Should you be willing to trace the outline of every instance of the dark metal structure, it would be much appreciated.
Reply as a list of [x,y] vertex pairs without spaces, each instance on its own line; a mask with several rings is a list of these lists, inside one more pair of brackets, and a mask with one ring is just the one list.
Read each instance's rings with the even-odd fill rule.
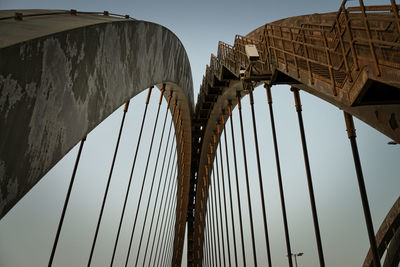
[[[400,64],[400,33],[399,6],[392,0],[389,5],[375,6],[367,6],[360,0],[357,6],[351,6],[344,0],[338,12],[301,16],[284,19],[264,25],[245,36],[236,35],[234,45],[219,42],[217,55],[211,55],[210,63],[206,68],[197,102],[193,120],[193,135],[192,170],[188,212],[189,253],[188,257],[189,265],[202,266],[205,218],[207,214],[207,193],[209,186],[206,167],[211,156],[211,163],[216,155],[210,146],[213,142],[214,135],[219,140],[221,132],[217,133],[217,127],[229,117],[228,110],[237,103],[236,99],[251,93],[256,86],[264,84],[267,89],[268,101],[272,103],[270,87],[276,84],[290,84],[295,94],[297,111],[302,112],[298,91],[303,90],[320,98],[345,111],[346,116],[351,118],[350,114],[365,122],[395,141],[400,143]],[[307,149],[303,132],[301,132],[312,207],[317,244],[320,260],[320,266],[324,266],[323,252],[313,194],[311,175],[308,165]],[[362,193],[365,190],[360,172],[359,181],[369,233],[373,249],[375,245],[366,195]],[[357,159],[359,153],[354,149],[356,168],[361,169]],[[286,228],[288,255],[291,255],[288,233]],[[283,214],[286,214],[282,189],[281,194]],[[279,173],[279,157],[276,149],[278,173]],[[300,129],[302,130],[302,119],[299,112]],[[257,52],[255,57],[250,50],[255,48]],[[377,252],[370,255],[376,255],[376,262],[378,258]],[[291,258],[288,266],[292,266]]]
[[[250,100],[262,206],[263,224],[266,245],[265,262],[272,266],[269,244],[268,229],[253,99],[253,89],[263,84],[267,91],[286,242],[287,254],[292,256],[272,104],[271,86],[278,84],[288,84],[292,86],[297,111],[320,266],[325,266],[322,241],[320,233],[301,109],[300,91],[304,90],[332,104],[344,111],[358,179],[371,248],[363,266],[380,266],[380,258],[387,251],[384,267],[399,264],[399,214],[397,201],[375,237],[358,153],[352,116],[359,118],[398,143],[400,142],[400,6],[393,0],[388,5],[367,6],[360,0],[358,6],[351,6],[344,0],[338,12],[302,16],[284,19],[261,26],[245,36],[236,35],[233,47],[220,41],[217,55],[211,55],[195,107],[193,100],[192,78],[189,61],[181,43],[173,33],[159,25],[113,14],[70,11],[28,10],[0,11],[0,219],[4,216],[57,162],[81,140],[81,149],[86,135],[121,105],[126,102],[125,113],[130,99],[145,89],[150,87],[142,123],[143,127],[152,87],[156,85],[161,91],[159,107],[163,98],[167,99],[174,126],[178,167],[175,175],[171,166],[170,173],[177,183],[174,189],[168,185],[167,191],[176,196],[176,203],[167,202],[162,213],[175,209],[174,232],[166,233],[173,241],[171,265],[180,266],[187,222],[188,266],[217,265],[246,265],[246,258],[242,225],[242,206],[248,204],[252,234],[252,261],[257,264],[246,154],[246,147],[241,110],[241,98],[249,94]],[[231,181],[235,185],[239,196],[236,143],[242,143],[248,202],[242,205],[238,196],[240,235],[232,234],[233,242],[228,241],[231,235],[222,231],[229,228],[228,219],[234,224]],[[228,155],[227,133],[223,130],[229,119],[233,155]],[[88,265],[90,265],[109,183],[105,194]],[[241,126],[241,140],[234,140],[233,123]],[[234,160],[235,171],[224,165],[222,158]],[[145,227],[143,223],[135,265],[137,265]],[[146,206],[145,222],[149,210],[150,198],[141,204],[141,194],[138,206]],[[241,120],[233,120],[232,111],[237,105]],[[155,265],[170,263],[163,257],[153,261]],[[149,267],[151,265],[155,238],[155,234],[151,246]],[[165,256],[168,244],[162,243],[160,250]],[[49,266],[51,265],[58,238],[58,231]],[[136,225],[136,212],[130,246],[130,250]],[[156,126],[155,124],[148,159],[151,152]],[[151,221],[152,228],[156,205],[154,204]],[[242,250],[242,258],[237,257],[236,250]],[[149,234],[145,251],[146,258],[150,238]],[[292,259],[288,256],[288,266],[293,267]],[[227,207],[231,208],[231,219],[227,215]],[[157,199],[162,181],[157,186]],[[151,184],[152,193],[156,169]],[[235,253],[232,263],[230,253]],[[63,215],[69,198],[68,193]],[[129,191],[128,185],[124,207]],[[58,229],[62,226],[63,214]],[[155,226],[157,232],[159,217]],[[225,173],[228,181],[225,185]]]

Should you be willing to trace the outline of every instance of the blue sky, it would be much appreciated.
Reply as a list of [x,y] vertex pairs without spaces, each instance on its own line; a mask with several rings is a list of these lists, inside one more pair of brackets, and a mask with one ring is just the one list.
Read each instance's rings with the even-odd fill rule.
[[[298,1],[289,0],[271,1],[55,1],[0,0],[0,9],[75,9],[83,11],[100,11],[107,10],[114,13],[128,14],[134,18],[158,23],[172,30],[184,44],[191,63],[195,92],[195,101],[205,67],[209,62],[210,53],[216,53],[219,40],[232,44],[235,34],[243,35],[268,22],[296,15],[337,11],[341,1],[320,1],[316,0]],[[322,238],[327,266],[361,266],[368,248],[368,241],[350,148],[345,129],[342,111],[306,93],[302,93],[304,117]],[[0,267],[46,266],[58,222],[77,149],[76,147],[30,191],[0,222]],[[92,235],[110,164],[116,133],[122,113],[120,108],[91,133],[85,146],[73,191],[54,266],[82,266],[86,264]],[[299,266],[318,266],[318,262],[299,134],[292,94],[287,86],[274,86],[273,91],[279,145],[281,150],[281,157],[291,239],[293,251],[306,253],[299,260]],[[356,119],[359,148],[374,224],[376,230],[395,200],[399,197],[400,181],[399,146],[386,145],[390,139]],[[110,192],[110,199],[95,254],[94,266],[107,266],[110,252],[110,242],[115,236],[116,221],[121,208],[124,189],[127,181],[127,170],[133,153],[140,116],[134,116],[133,109],[141,114],[146,93],[142,93],[135,98],[127,117],[127,123]],[[279,198],[264,88],[257,88],[255,92],[256,110],[262,158],[263,173],[274,266],[287,266]],[[254,153],[248,153],[254,203],[253,210],[260,211]],[[124,225],[121,249],[117,257],[122,261],[129,232],[127,220]],[[264,262],[265,246],[261,238],[257,238],[257,250],[260,263]],[[258,211],[256,218],[257,236],[262,237],[261,215]],[[250,118],[248,98],[244,98],[244,118]],[[130,197],[132,205],[138,200],[134,190]],[[247,232],[246,243],[250,244],[248,222],[244,226]],[[250,120],[246,120],[245,127],[251,137]],[[389,3],[388,1],[364,1],[368,4]],[[254,147],[253,141],[249,136],[247,148]],[[159,93],[155,92],[152,100],[155,105]],[[133,207],[127,214],[128,219],[133,216]],[[238,126],[237,111],[233,112]],[[239,130],[235,140],[240,140]],[[149,123],[155,116],[149,115]],[[243,178],[240,187],[245,188]],[[251,254],[251,246],[246,248]]]

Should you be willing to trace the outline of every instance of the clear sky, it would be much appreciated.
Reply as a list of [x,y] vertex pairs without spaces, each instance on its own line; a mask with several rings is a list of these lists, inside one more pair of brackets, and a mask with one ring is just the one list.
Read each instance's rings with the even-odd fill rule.
[[[236,1],[182,1],[116,1],[0,0],[0,9],[76,9],[82,11],[100,11],[107,10],[113,13],[128,14],[134,18],[158,23],[172,30],[182,42],[188,54],[192,69],[196,101],[198,90],[211,53],[216,53],[218,40],[233,44],[235,34],[243,35],[264,24],[279,19],[297,15],[335,11],[339,8],[341,1],[320,0]],[[350,147],[345,130],[342,111],[306,93],[302,93],[304,118],[322,238],[327,266],[361,266],[368,249],[368,240]],[[43,266],[47,263],[77,151],[77,146],[34,187],[0,222],[0,267]],[[122,112],[120,108],[89,135],[82,157],[55,260],[55,266],[84,266],[87,261],[91,242],[111,159]],[[292,96],[288,86],[275,86],[273,90],[277,129],[280,148],[290,233],[293,252],[304,252],[304,256],[298,259],[299,266],[317,267],[318,262],[296,114]],[[356,119],[359,149],[375,228],[376,231],[400,192],[400,145],[386,145],[390,139]],[[274,267],[287,266],[282,219],[265,95],[263,88],[257,88],[255,92],[257,118],[262,158],[263,174]],[[109,266],[110,240],[114,239],[134,146],[141,116],[129,113],[110,193],[110,199],[95,254],[94,266]],[[257,249],[259,263],[265,263],[265,246],[261,237],[263,236],[256,173],[255,154],[249,152],[249,161],[255,212],[257,229]],[[244,122],[248,137],[247,148],[253,148],[249,105],[247,96],[244,100],[244,118],[250,118]],[[127,221],[124,225],[120,251],[116,262],[121,265],[129,235]],[[130,109],[142,113],[145,94],[136,97]],[[245,225],[247,252],[251,253],[248,225],[247,221]],[[381,1],[364,1],[368,4],[389,4],[389,0]],[[134,191],[130,197],[131,203],[135,203],[137,196]],[[159,93],[155,91],[152,100],[154,105]],[[127,218],[133,218],[133,208],[127,213]],[[240,140],[239,130],[235,140]],[[155,116],[149,115],[149,120],[153,120]],[[238,118],[235,110],[236,126]],[[245,188],[243,179],[241,189]]]

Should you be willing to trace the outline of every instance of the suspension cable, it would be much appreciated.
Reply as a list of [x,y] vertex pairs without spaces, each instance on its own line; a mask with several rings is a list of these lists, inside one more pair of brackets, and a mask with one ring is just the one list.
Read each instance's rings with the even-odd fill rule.
[[[169,231],[168,234],[168,239],[167,243],[165,247],[165,259],[164,266],[168,265],[168,262],[170,262],[172,266],[173,247],[174,241],[173,235],[173,231]],[[174,206],[175,206],[173,210],[175,210],[174,216],[170,216],[172,217],[170,219],[170,229],[175,229],[176,232],[176,227],[172,228],[173,220],[174,217],[176,218],[177,216],[177,209],[178,201],[177,203],[177,198],[176,196],[176,201],[174,202]],[[178,190],[177,186],[176,189]]]
[[250,98],[250,104],[252,116],[252,120],[254,137],[256,153],[257,167],[258,172],[259,184],[261,199],[264,227],[265,238],[267,251],[267,256],[268,264],[270,267],[272,266],[271,257],[269,238],[267,223],[266,211],[265,202],[264,191],[263,187],[262,176],[260,158],[259,148],[258,141],[256,125],[256,121],[255,114],[254,105],[253,90],[250,90],[249,96]]
[[148,90],[147,98],[145,103],[145,107],[142,120],[141,126],[137,143],[136,148],[134,159],[132,165],[131,171],[124,201],[124,203],[117,233],[117,236],[114,245],[112,257],[110,266],[112,266],[114,262],[116,250],[118,242],[122,224],[128,198],[134,170],[137,157],[141,139],[143,131],[145,121],[149,102],[150,100],[152,89],[154,87],[150,87]]
[[240,226],[241,242],[243,265],[245,267],[246,265],[246,258],[244,244],[243,224],[242,219],[242,209],[241,205],[239,188],[238,171],[236,153],[236,148],[234,134],[233,120],[232,111],[232,105],[229,101],[229,109],[228,109],[230,121],[231,135],[232,146],[233,150],[234,162],[235,175],[236,187],[237,199],[238,203],[239,221]]
[[[172,144],[170,148],[169,156],[166,173],[166,178],[169,177],[167,180],[168,180],[168,187],[165,196],[166,198],[171,192],[170,190],[172,183],[174,167],[172,166],[171,168],[171,160],[174,146],[175,142],[175,138],[173,138]],[[160,238],[162,229],[161,227],[164,223],[165,219],[165,212],[167,209],[168,204],[164,202],[164,196],[163,194],[161,204],[163,203],[165,204],[163,209],[162,218],[159,231],[157,242],[156,253],[157,253],[160,242]],[[149,267],[151,264],[152,258],[155,240],[155,235],[154,235],[152,243],[151,254],[150,253]],[[174,109],[173,114],[171,120],[171,125],[172,125],[175,112],[176,108],[176,104],[177,102],[175,98],[174,105]],[[158,216],[155,233],[157,233],[158,228],[159,224],[159,220],[160,216]],[[172,162],[175,162],[175,160],[177,153],[174,153],[173,157]],[[169,203],[170,199],[169,197],[168,199],[168,203]],[[161,205],[160,206],[160,211],[161,209]],[[154,256],[157,258],[157,255]]]
[[[173,172],[171,172],[171,178],[172,183],[170,197],[168,198],[168,202],[167,206],[168,206],[167,210],[167,214],[165,218],[165,226],[163,229],[162,235],[160,235],[161,237],[161,242],[157,242],[157,247],[155,255],[155,259],[157,259],[157,264],[154,266],[160,266],[160,261],[162,258],[164,253],[164,249],[163,244],[167,243],[166,242],[167,235],[167,231],[169,228],[169,223],[171,215],[171,211],[173,204],[173,196],[176,188],[175,183],[176,185],[176,176],[178,167],[177,166],[176,162],[174,162],[174,167]],[[158,245],[161,244],[161,246]]]
[[210,263],[211,265],[211,260],[215,267],[217,263],[216,264],[215,246],[213,246],[214,241],[215,241],[213,233],[212,215],[211,196],[211,185],[209,181],[208,172],[209,161],[209,157],[207,157],[207,165],[205,165],[205,173],[203,178],[205,182],[205,190],[206,210],[207,214],[206,219],[207,219],[206,223],[208,226],[209,244],[210,242],[209,248],[208,248],[210,252]]
[[[169,197],[167,201],[165,203],[161,221],[160,228],[157,240],[157,245],[154,256],[154,263],[155,265],[157,259],[157,266],[158,266],[160,259],[162,251],[162,247],[158,246],[161,244],[165,242],[165,237],[166,227],[167,227],[170,214],[170,210],[171,202],[172,197]],[[173,194],[174,188],[174,180],[177,166],[175,164],[175,168],[174,166],[172,166],[168,180],[168,187],[166,197],[168,196],[172,196]],[[151,258],[150,256],[149,267],[151,264],[152,256]],[[175,161],[176,155],[175,153],[174,156],[173,162]],[[163,229],[162,226],[166,226]],[[161,242],[160,240],[161,237]]]
[[[160,185],[162,180],[164,172],[164,168],[170,140],[173,120],[171,119],[169,127],[167,141],[164,153],[160,176],[159,181],[160,179]],[[148,248],[149,243],[152,231],[153,221],[155,214],[157,201],[158,199],[158,189],[157,191],[156,200],[154,204],[154,207],[151,221],[150,226],[151,226],[146,244],[145,255],[143,265],[144,266],[146,261]],[[165,190],[167,182],[167,179],[164,179],[164,183],[161,196],[159,213],[161,212],[162,200],[163,202]],[[170,102],[172,95],[172,91],[171,89],[168,102],[167,111],[169,108]],[[173,109],[172,116],[173,118],[175,112],[176,104],[175,104]],[[158,224],[160,216],[158,216],[157,219],[156,226],[158,226]],[[153,243],[155,238],[155,234],[154,233]],[[156,233],[157,232],[157,228],[156,227],[155,232]],[[168,168],[166,173],[167,174],[168,172]],[[172,145],[171,148],[172,150]]]
[[[164,196],[162,196],[162,199],[161,204],[164,203],[164,207],[161,218],[161,222],[159,225],[159,220],[160,216],[158,216],[155,233],[158,231],[157,240],[157,246],[155,252],[157,253],[159,247],[162,228],[161,228],[165,221],[165,214],[171,198],[168,198],[168,201],[164,201]],[[168,180],[168,187],[165,196],[166,197],[171,194],[172,186],[171,188],[172,182],[173,172],[173,168],[172,166],[171,171]],[[149,259],[149,265],[147,266],[151,266],[153,252],[156,233],[153,238],[151,253]],[[170,154],[170,156],[168,165],[166,173],[166,178],[167,178],[169,170],[171,158],[171,153]],[[171,152],[172,152],[173,145],[175,144],[175,140],[173,140],[173,141],[170,152]],[[175,161],[176,153],[174,153],[173,161]],[[155,258],[157,258],[157,254],[155,254]],[[162,206],[160,205],[160,211]],[[160,229],[158,229],[158,228],[160,224]],[[154,262],[155,264],[155,260],[154,258]]]
[[[166,227],[162,228],[163,224],[167,225],[168,219],[168,217],[164,217],[169,215],[167,211],[167,215],[166,214],[167,209],[169,211],[170,207],[171,197],[170,197],[165,201],[164,206],[159,232],[157,240],[157,246],[155,252],[154,264],[156,263],[156,259],[159,259],[160,256],[156,256],[160,253],[159,248],[160,243],[164,242],[165,231]],[[168,186],[167,191],[165,196],[171,196],[174,189],[173,188],[173,180],[175,173],[176,165],[175,168],[171,166],[170,176],[169,174],[168,182]],[[152,257],[152,253],[151,253],[149,262],[149,266],[151,266]],[[173,162],[174,162],[176,157],[176,153],[174,153]],[[162,237],[161,242],[160,241],[160,237]],[[175,143],[174,141],[173,144]]]
[[[290,240],[288,226],[286,210],[284,195],[283,184],[282,180],[280,163],[279,156],[278,146],[276,132],[274,117],[272,103],[272,97],[271,90],[269,85],[265,84],[266,91],[267,95],[267,99],[269,107],[270,119],[273,139],[275,156],[276,164],[280,195],[283,220],[284,224],[285,238],[287,251],[287,255],[292,255],[290,243]],[[288,256],[289,267],[292,267],[293,265],[291,256]]]
[[[218,218],[217,201],[217,197],[215,183],[215,179],[214,168],[211,168],[210,166],[210,176],[212,183],[213,195],[212,193],[213,199],[212,197],[213,203],[214,219],[214,223],[216,227],[216,238],[218,246],[218,258],[219,266],[222,266],[221,261],[221,251],[220,238],[219,229]],[[211,151],[212,155],[213,153],[213,147],[210,143]],[[212,178],[211,176],[212,174]]]
[[211,157],[207,156],[207,165],[205,169],[205,175],[204,179],[206,180],[207,191],[206,189],[208,206],[207,210],[208,214],[208,219],[210,242],[210,250],[212,257],[212,265],[210,260],[211,265],[217,266],[216,242],[215,237],[215,230],[213,221],[213,217],[212,196],[212,192],[211,187],[210,176],[208,171],[211,161],[210,163],[210,158]]
[[[207,220],[206,228],[207,230],[207,256],[208,254],[207,260],[207,264],[208,266],[212,266],[212,253],[211,244],[212,246],[211,240],[209,219],[210,216],[208,206],[207,208],[208,202],[207,198],[206,201],[207,214],[206,212]],[[208,185],[207,186],[208,188]]]
[[[172,201],[171,206],[171,210],[170,215],[168,219],[166,229],[170,229],[170,230],[166,232],[165,241],[162,248],[161,266],[167,266],[168,264],[170,255],[169,252],[171,248],[171,239],[172,229],[176,229],[176,227],[173,227],[173,222],[174,216],[176,219],[176,213],[177,203],[176,201]],[[175,196],[177,192],[178,194],[177,188],[178,187],[174,186],[175,192]]]
[[203,259],[202,264],[206,266],[210,266],[209,262],[209,258],[208,241],[208,226],[210,225],[205,224],[204,230],[203,253],[204,257],[201,259]]
[[[176,132],[177,149],[177,153],[181,153],[182,155],[182,134],[183,136],[182,127],[182,123],[181,110],[179,107],[178,112],[178,113],[175,120],[175,125],[177,129]],[[179,156],[176,162],[175,161],[176,169],[177,173],[174,173],[175,183],[174,189],[176,189],[175,194],[175,201],[177,201],[178,189],[178,183],[179,185],[178,179],[180,171],[182,171],[179,167],[180,162],[179,161]],[[162,261],[160,262],[165,262],[166,260],[166,247],[169,243],[169,233],[166,233],[166,237],[164,234],[163,237],[163,243],[165,243],[165,247],[161,247],[160,250]],[[168,229],[170,224],[169,222],[171,219],[171,213],[168,213],[169,217],[166,222]],[[175,231],[177,230],[176,224],[175,226]],[[175,217],[176,215],[176,210],[175,212]],[[175,210],[177,207],[176,205]]]
[[[206,179],[206,176],[203,176],[202,193],[202,197],[201,201],[205,202],[204,206],[202,206],[203,214],[205,214],[204,217],[204,222],[203,220],[204,225],[203,230],[204,228],[203,241],[204,246],[203,253],[204,256],[204,249],[206,249],[207,259],[206,263],[210,266],[211,266],[211,262],[212,258],[210,243],[210,226],[211,228],[210,221],[210,211],[208,206],[209,202],[208,200],[209,198],[209,188],[208,179]],[[204,241],[204,240],[204,236],[206,236],[208,240]]]
[[[232,266],[231,261],[230,245],[229,236],[228,219],[226,202],[227,202],[226,196],[225,183],[225,179],[223,163],[222,149],[222,145],[221,140],[220,138],[219,147],[219,155],[221,170],[222,184],[224,200],[224,210],[225,216],[226,236],[227,240],[228,256],[228,260],[229,266]],[[220,136],[220,124],[218,124],[217,127],[218,132],[218,136]]]
[[299,125],[303,151],[305,166],[308,185],[309,192],[312,211],[314,227],[315,232],[318,251],[320,266],[323,267],[325,266],[325,264],[323,252],[319,226],[316,206],[312,181],[310,166],[307,148],[306,140],[302,116],[301,99],[300,101],[299,89],[292,87],[291,90],[294,94],[295,103],[296,109],[298,116]]
[[108,193],[112,175],[116,158],[118,151],[121,136],[125,120],[129,105],[129,99],[125,104],[123,111],[123,114],[117,140],[111,166],[107,183],[103,199],[97,224],[93,241],[87,266],[89,267],[91,264],[92,259],[95,246],[102,217],[105,205],[106,200]]
[[52,266],[59,238],[59,237],[63,223],[66,211],[69,201],[70,196],[75,178],[77,169],[80,159],[81,154],[85,140],[86,140],[86,136],[81,140],[77,156],[73,170],[73,171],[70,182],[66,197],[63,208],[56,235],[51,254],[48,265],[49,267]]
[[[228,186],[230,205],[231,216],[232,228],[233,240],[234,254],[235,266],[237,266],[237,254],[236,241],[235,228],[234,219],[233,208],[232,193],[230,177],[230,170],[228,154],[227,136],[226,133],[225,125],[224,110],[221,115],[222,119],[223,131],[224,135],[225,153],[226,162],[227,168]],[[222,158],[222,153],[221,156]]]
[[241,137],[242,142],[243,158],[245,170],[246,186],[247,192],[248,204],[250,220],[250,224],[252,243],[253,254],[254,262],[254,266],[258,267],[257,266],[257,261],[255,244],[254,225],[252,212],[251,201],[250,193],[249,180],[248,173],[247,158],[245,144],[243,125],[242,113],[241,108],[240,93],[238,90],[237,95],[237,101],[240,121]]
[[[176,196],[178,192],[177,189],[178,191],[177,177],[178,169],[178,165],[176,165],[176,166],[173,178],[176,178],[174,179],[173,188],[173,194],[175,201],[171,201],[170,209],[168,213],[169,215],[166,227],[165,230],[172,229],[172,222],[174,217],[176,217],[176,207],[177,201]],[[160,258],[161,260],[162,265],[165,266],[168,261],[167,257],[169,257],[167,253],[170,242],[170,235],[172,231],[165,232],[166,235],[163,244],[165,244],[161,247],[162,249],[162,253]],[[157,266],[161,266],[158,263]]]
[[[216,136],[214,135],[215,158],[216,171],[215,171],[217,179],[215,182],[217,184],[218,192],[218,199],[219,209],[221,232],[221,236],[223,252],[223,265],[226,266],[225,247],[223,225],[222,208],[221,199],[220,184],[219,180],[220,180],[219,172],[218,155],[218,151],[217,147],[218,147],[216,140]],[[217,128],[219,132],[219,125],[217,122]],[[226,215],[226,210],[225,213]]]
[[211,174],[209,170],[211,165],[210,155],[207,155],[207,164],[208,164],[205,169],[206,173],[207,183],[209,186],[209,201],[210,213],[210,217],[211,235],[213,244],[212,249],[213,247],[213,254],[214,266],[217,266],[218,262],[218,257],[217,248],[218,250],[216,236],[216,231],[215,226],[216,228],[215,221],[213,199],[214,195],[212,191],[211,176]]
[[[163,124],[161,137],[160,138],[158,150],[153,174],[151,187],[146,207],[146,210],[140,239],[139,244],[138,251],[136,257],[135,267],[137,266],[138,261],[140,254],[141,246],[144,232],[146,224],[148,212],[152,195],[153,187],[159,159],[163,139],[165,131],[165,129],[168,113],[171,96],[171,93],[169,96],[167,107],[165,113]],[[161,183],[161,180],[159,180],[156,196],[154,204],[153,215],[158,196]],[[159,105],[161,105],[164,89],[164,83],[161,89],[161,93],[159,103]],[[126,266],[128,265],[129,255],[129,251],[127,257],[126,262]],[[152,226],[152,221],[150,225],[151,226]],[[132,241],[131,239],[130,244]],[[133,234],[132,237],[133,239]]]
[[[137,220],[137,217],[141,206],[141,202],[143,194],[143,191],[145,184],[148,168],[152,152],[152,149],[154,141],[155,133],[158,125],[158,121],[161,104],[164,91],[164,83],[161,89],[160,96],[160,100],[158,104],[157,112],[156,117],[154,124],[153,129],[150,145],[148,152],[146,164],[145,169],[143,176],[142,184],[139,198],[136,211],[135,214],[135,218],[132,229],[131,234],[128,250],[125,263],[125,267],[127,267],[128,262],[133,238],[135,232]],[[152,180],[151,187],[149,197],[151,197],[151,193],[153,188],[154,183],[154,179]],[[148,207],[146,209],[146,214],[147,216]],[[164,125],[165,127],[165,122]]]
[[344,112],[346,127],[351,146],[356,172],[364,213],[368,234],[370,244],[373,257],[374,267],[380,267],[381,265],[375,237],[375,232],[373,226],[369,204],[361,165],[356,139],[356,131],[354,125],[353,117],[348,113]]

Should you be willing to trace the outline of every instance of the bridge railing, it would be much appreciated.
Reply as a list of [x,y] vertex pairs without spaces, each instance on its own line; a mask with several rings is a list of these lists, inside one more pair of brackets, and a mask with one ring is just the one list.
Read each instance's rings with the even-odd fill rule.
[[394,4],[390,6],[365,6],[345,8],[343,3],[332,26],[316,24],[302,24],[298,27],[269,24],[265,25],[263,36],[260,37],[271,59],[272,64],[279,68],[281,64],[287,73],[290,68],[294,68],[299,78],[301,72],[307,73],[311,82],[315,79],[320,79],[331,83],[336,95],[336,87],[342,88],[347,79],[352,82],[354,78],[353,72],[360,70],[360,66],[373,61],[377,76],[380,76],[382,66],[397,68],[400,67],[392,63],[395,57],[400,57],[400,22],[398,14],[398,6]]
[[215,74],[218,79],[221,79],[221,68],[222,66],[218,58],[213,54],[211,54],[210,62],[210,66],[212,70]]
[[238,73],[238,67],[236,59],[235,52],[232,46],[230,45],[220,41],[218,45],[218,51],[217,56],[223,65],[230,71],[235,74]]
[[297,26],[288,26],[277,24],[266,24],[258,41],[244,36],[236,35],[233,46],[219,41],[217,56],[211,57],[210,68],[220,79],[222,65],[238,77],[240,69],[247,69],[250,63],[245,52],[245,45],[252,44],[256,46],[261,59],[252,66],[257,73],[265,73],[270,71],[271,67],[279,68],[298,77],[303,76],[308,77],[310,83],[314,84],[315,79],[331,84],[333,94],[337,95],[338,90],[342,90],[347,81],[352,82],[363,66],[374,62],[376,76],[380,76],[382,67],[400,69],[398,65],[393,63],[395,57],[400,57],[400,29],[399,6],[392,0],[391,5],[383,6],[364,6],[362,0],[360,6],[346,7],[347,0],[343,2],[332,23],[319,24],[303,23]]
[[308,75],[312,84],[315,78],[330,82],[333,88],[341,87],[346,77],[346,70],[344,67],[343,53],[340,51],[338,46],[332,45],[332,41],[334,38],[330,32],[322,29],[299,27],[290,27],[271,24],[265,25],[264,36],[265,44],[270,54],[271,62],[275,67],[282,68],[287,72],[294,71],[299,78],[301,73]]

